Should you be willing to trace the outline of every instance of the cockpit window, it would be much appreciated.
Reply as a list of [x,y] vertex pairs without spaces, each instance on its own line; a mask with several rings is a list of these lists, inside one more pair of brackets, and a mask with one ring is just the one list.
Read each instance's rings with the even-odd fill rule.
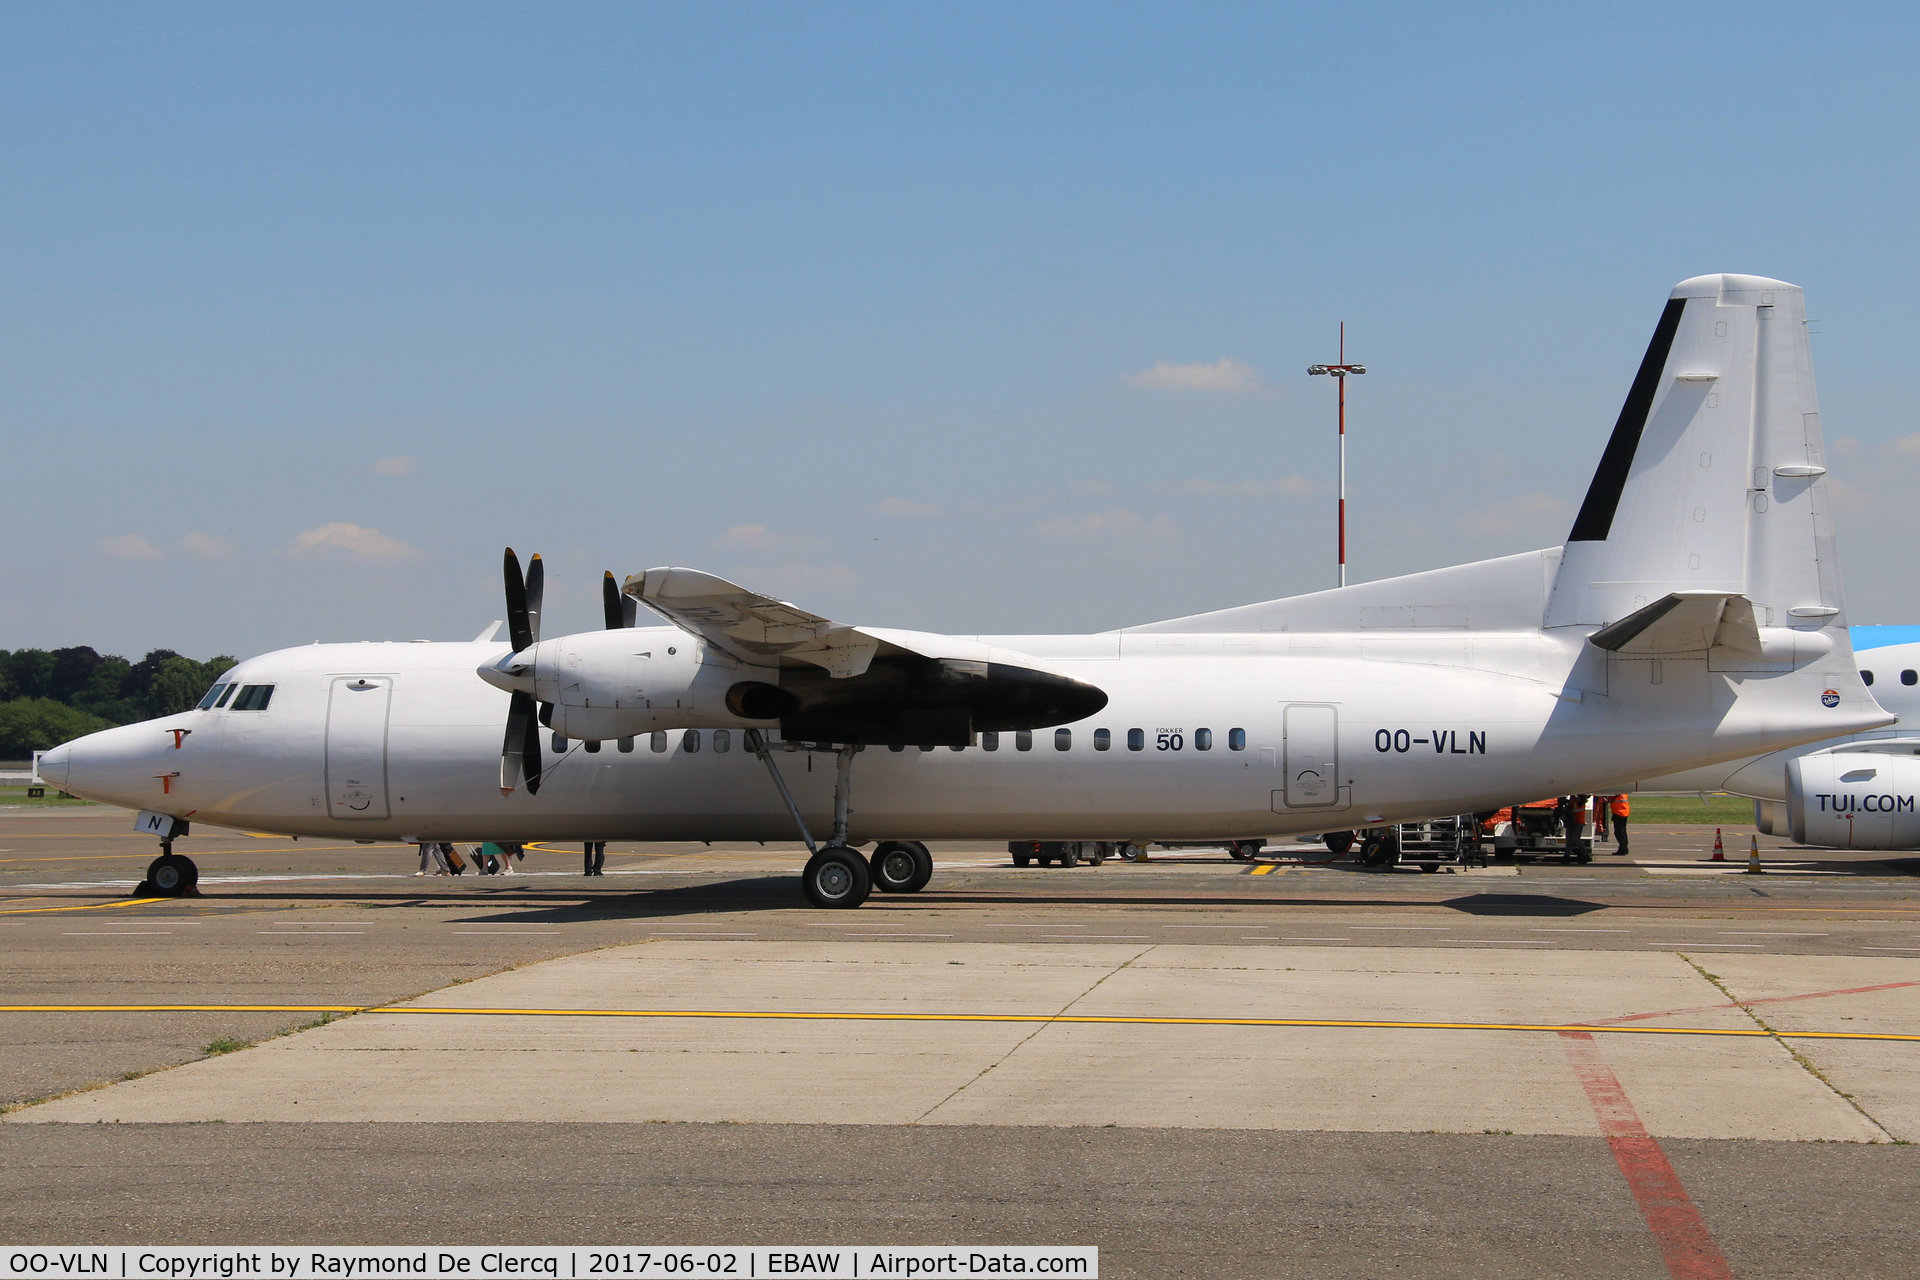
[[246,685],[239,688],[238,696],[233,699],[232,709],[236,711],[261,710],[267,709],[275,687],[271,685]]
[[216,709],[225,707],[227,703],[239,686],[229,683],[224,687],[225,691],[221,693],[219,698],[214,705]]
[[222,682],[212,686],[198,703],[196,709],[208,709],[216,704],[216,700],[221,698],[229,688],[228,683]]

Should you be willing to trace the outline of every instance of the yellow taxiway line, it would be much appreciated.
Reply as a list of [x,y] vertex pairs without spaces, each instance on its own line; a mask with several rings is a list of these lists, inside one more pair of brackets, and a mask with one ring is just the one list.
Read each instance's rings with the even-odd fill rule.
[[813,1021],[856,1022],[985,1023],[1361,1029],[1698,1036],[1908,1042],[1920,1042],[1920,1034],[1825,1031],[1775,1031],[1759,1028],[1661,1027],[1571,1023],[1551,1024],[1335,1019],[1236,1018],[1106,1015],[996,1014],[823,1011],[554,1008],[224,1004],[84,1005],[0,1005],[0,1013],[215,1012],[270,1013],[324,1013],[389,1015]]
[[146,904],[169,900],[161,897],[149,897],[104,903],[54,907],[20,908],[0,910],[0,915],[27,914],[96,910]]

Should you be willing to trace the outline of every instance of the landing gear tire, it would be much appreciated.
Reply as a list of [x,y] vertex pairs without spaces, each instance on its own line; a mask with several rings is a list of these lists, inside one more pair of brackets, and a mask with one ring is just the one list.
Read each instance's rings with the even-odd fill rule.
[[1384,834],[1369,834],[1362,843],[1360,859],[1363,866],[1374,869],[1391,870],[1399,861],[1398,841],[1392,836]]
[[828,846],[820,849],[810,858],[803,872],[803,887],[808,898],[815,906],[825,908],[852,908],[860,906],[870,894],[873,883],[867,860],[847,846]]
[[1013,865],[1023,868],[1028,866],[1032,860],[1030,854],[1017,852],[1011,855]]
[[166,853],[155,858],[147,870],[145,884],[155,894],[161,896],[185,896],[193,893],[197,887],[198,869],[191,859],[177,854]]
[[1078,867],[1081,860],[1077,850],[1073,845],[1068,845],[1061,852],[1058,859],[1060,866],[1068,868]]
[[1108,844],[1103,841],[1095,844],[1087,858],[1089,864],[1097,867],[1103,864],[1110,852]]
[[1355,832],[1348,830],[1327,833],[1321,836],[1322,843],[1336,858],[1344,855],[1352,849],[1356,838]]
[[1231,858],[1238,861],[1251,861],[1255,859],[1260,850],[1261,846],[1258,842],[1250,841],[1234,841],[1229,844],[1227,850]]
[[925,846],[917,842],[890,842],[877,845],[869,862],[873,889],[888,893],[915,893],[930,881],[933,869],[931,857]]

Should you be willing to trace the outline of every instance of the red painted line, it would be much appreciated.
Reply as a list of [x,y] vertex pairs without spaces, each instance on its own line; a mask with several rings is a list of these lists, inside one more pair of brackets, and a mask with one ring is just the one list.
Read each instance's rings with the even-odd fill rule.
[[1751,1000],[1627,1015],[1606,1019],[1594,1020],[1589,1025],[1602,1026],[1647,1019],[1715,1011],[1748,1006],[1867,993],[1920,986],[1920,981],[1901,981],[1866,986],[1775,997],[1764,997]]
[[1732,1280],[1732,1271],[1657,1140],[1646,1129],[1620,1082],[1601,1054],[1590,1032],[1561,1032],[1568,1059],[1593,1108],[1597,1120],[1674,1280]]

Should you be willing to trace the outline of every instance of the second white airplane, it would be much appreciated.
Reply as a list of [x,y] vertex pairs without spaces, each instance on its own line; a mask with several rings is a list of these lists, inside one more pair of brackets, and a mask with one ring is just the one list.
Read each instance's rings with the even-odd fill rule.
[[[1596,778],[1640,779],[1871,729],[1891,720],[1860,681],[1845,624],[1801,289],[1772,279],[1709,274],[1673,289],[1564,547],[1092,635],[952,636],[840,624],[692,569],[657,568],[608,587],[606,630],[540,638],[540,567],[506,556],[510,642],[320,644],[249,658],[220,679],[197,710],[79,738],[42,758],[42,776],[72,793],[134,807],[163,846],[148,879],[161,892],[191,891],[198,870],[172,846],[194,820],[263,831],[362,840],[804,840],[812,851],[802,883],[816,905],[857,906],[871,890],[914,892],[931,876],[924,838],[1171,840],[1249,838],[1361,826],[1557,793]],[[632,601],[643,602],[669,625],[636,627]]]

